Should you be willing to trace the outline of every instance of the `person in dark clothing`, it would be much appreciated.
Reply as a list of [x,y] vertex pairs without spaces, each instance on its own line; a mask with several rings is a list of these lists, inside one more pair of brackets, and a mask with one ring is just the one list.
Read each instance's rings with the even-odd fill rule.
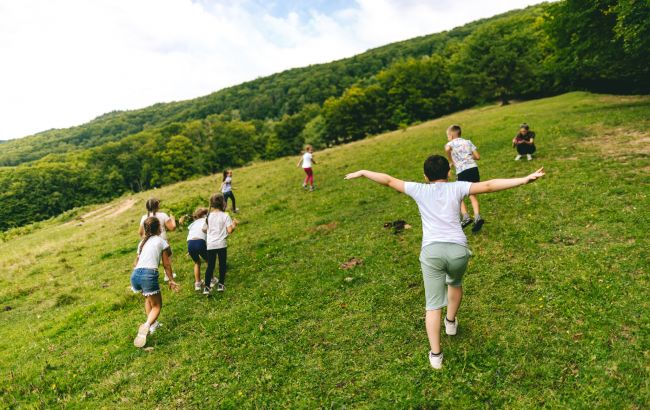
[[536,151],[536,147],[534,143],[535,133],[529,129],[529,125],[525,123],[520,125],[519,131],[512,141],[513,145],[517,150],[518,154],[515,158],[516,161],[520,160],[523,155],[526,155],[528,160],[532,160],[532,154]]

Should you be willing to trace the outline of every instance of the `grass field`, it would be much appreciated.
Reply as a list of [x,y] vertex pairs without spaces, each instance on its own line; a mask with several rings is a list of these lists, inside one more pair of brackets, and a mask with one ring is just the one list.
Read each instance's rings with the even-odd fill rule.
[[[144,320],[141,298],[129,292],[129,277],[138,240],[136,227],[148,196],[160,197],[163,209],[182,210],[204,203],[218,185],[216,176],[193,180],[117,200],[107,206],[87,207],[34,226],[7,233],[0,247],[0,396],[1,408],[332,408],[532,408],[648,408],[650,404],[650,309],[648,241],[650,153],[650,97],[616,96],[572,93],[548,99],[465,111],[410,128],[316,153],[315,176],[319,189],[311,194],[299,189],[303,173],[295,167],[296,157],[235,169],[234,184],[242,223],[229,241],[227,292],[207,298],[192,291],[191,262],[185,251],[185,231],[170,234],[181,293],[163,292],[162,329],[149,339],[147,350],[134,349],[132,343],[138,324]],[[422,227],[415,204],[409,198],[365,180],[343,181],[344,173],[362,168],[386,172],[408,180],[422,180],[422,162],[430,153],[442,153],[445,128],[457,122],[480,149],[482,179],[522,176],[543,164],[548,176],[533,185],[480,197],[485,225],[481,234],[468,236],[474,255],[465,279],[465,298],[461,306],[459,336],[442,338],[445,361],[442,372],[429,368],[424,320],[424,294],[418,259]],[[534,161],[515,162],[510,141],[521,121],[527,121],[537,133],[538,154]],[[404,219],[414,227],[398,236],[383,228],[383,222]],[[364,264],[345,271],[338,266],[353,256]],[[81,223],[78,216],[97,209]]]

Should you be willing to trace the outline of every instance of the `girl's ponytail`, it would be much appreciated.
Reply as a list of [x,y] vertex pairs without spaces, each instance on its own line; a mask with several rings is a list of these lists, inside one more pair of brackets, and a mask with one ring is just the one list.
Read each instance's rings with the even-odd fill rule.
[[141,253],[144,246],[151,236],[160,235],[160,221],[155,217],[149,217],[144,221],[143,228],[144,226],[145,236],[143,240],[142,240],[138,249],[138,254]]

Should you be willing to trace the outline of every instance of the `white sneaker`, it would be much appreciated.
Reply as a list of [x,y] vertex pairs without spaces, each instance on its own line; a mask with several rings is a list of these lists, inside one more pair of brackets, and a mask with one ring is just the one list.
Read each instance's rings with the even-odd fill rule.
[[527,155],[527,160],[530,161],[532,160],[532,155],[528,154]]
[[429,353],[429,358],[431,367],[435,369],[440,369],[442,368],[443,356],[442,352],[438,355],[436,356],[435,357],[431,351]]
[[154,333],[159,327],[162,327],[162,323],[161,323],[158,321],[154,322],[149,328],[149,333],[150,335]]
[[444,321],[446,334],[449,335],[457,335],[458,319],[457,317],[454,322],[449,322],[446,317],[445,317]]
[[202,289],[203,282],[195,282],[194,287],[195,291],[201,291]]
[[139,348],[143,347],[146,344],[147,336],[149,332],[150,325],[145,322],[139,327],[138,332],[134,340],[134,346]]
[[[167,276],[166,273],[163,273],[164,277],[164,281],[166,282],[170,281],[169,280]],[[176,273],[172,273],[172,277],[175,279],[177,277]]]
[[218,279],[215,277],[213,277],[211,281],[210,286],[211,288],[216,286],[218,283]]
[[225,291],[225,285],[221,284],[217,284],[217,292],[221,292]]
[[521,159],[521,155],[517,155],[515,158],[515,161],[519,161]]

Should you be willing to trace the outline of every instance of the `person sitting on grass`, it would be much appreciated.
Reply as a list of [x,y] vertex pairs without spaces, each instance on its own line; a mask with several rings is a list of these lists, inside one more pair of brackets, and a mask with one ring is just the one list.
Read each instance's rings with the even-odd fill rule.
[[512,141],[513,145],[517,150],[518,154],[515,158],[515,162],[516,161],[520,160],[523,155],[526,155],[529,161],[533,159],[532,156],[536,151],[536,147],[534,143],[535,133],[529,129],[529,125],[525,123],[520,125],[519,131]]
[[442,367],[443,356],[440,343],[441,309],[446,306],[445,328],[447,335],[456,335],[458,326],[457,313],[463,296],[462,281],[471,253],[467,246],[467,239],[462,229],[458,215],[460,204],[466,196],[501,191],[529,183],[545,175],[543,168],[525,177],[509,179],[497,179],[474,183],[464,181],[448,182],[450,167],[448,160],[441,155],[432,155],[424,163],[424,175],[426,183],[405,182],[386,174],[363,170],[347,174],[344,179],[364,177],[412,197],[418,206],[422,221],[423,232],[420,259],[425,291],[426,307],[425,324],[430,346],[429,358],[430,364],[435,370]]
[[170,290],[178,291],[178,285],[172,278],[171,249],[166,240],[161,237],[161,227],[159,219],[153,216],[145,219],[143,223],[144,237],[138,245],[134,269],[130,278],[132,290],[136,293],[141,293],[145,298],[145,312],[148,318],[139,328],[133,344],[137,347],[143,347],[146,343],[147,335],[153,333],[160,325],[157,320],[160,314],[162,306],[162,297],[158,279],[159,275],[158,268],[162,257],[164,269],[169,281]]

